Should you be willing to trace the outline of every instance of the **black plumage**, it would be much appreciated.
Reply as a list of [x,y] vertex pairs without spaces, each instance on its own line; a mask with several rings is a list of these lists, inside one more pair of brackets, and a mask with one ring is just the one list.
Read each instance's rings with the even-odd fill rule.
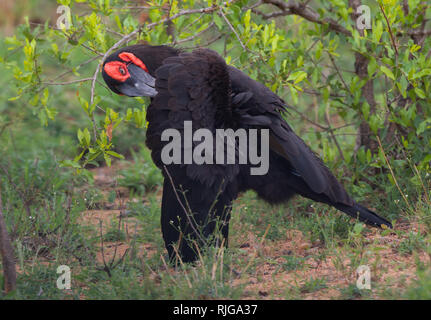
[[[288,108],[284,101],[262,84],[252,79],[236,68],[226,65],[224,59],[210,49],[199,49],[192,52],[184,52],[165,46],[136,45],[124,48],[110,56],[105,63],[121,60],[118,56],[124,52],[131,53],[146,65],[149,73],[155,80],[156,94],[151,94],[152,99],[147,111],[148,128],[146,134],[146,144],[151,149],[153,161],[163,172],[164,178],[161,221],[163,237],[170,257],[175,257],[177,252],[184,261],[194,261],[197,256],[197,249],[206,243],[220,242],[224,237],[227,246],[228,230],[232,202],[241,191],[255,190],[259,196],[270,203],[284,203],[296,194],[330,205],[372,226],[383,227],[392,227],[388,221],[355,202],[321,160],[294,132],[282,116]],[[160,138],[165,129],[173,128],[182,132],[184,121],[192,121],[194,131],[202,128],[209,129],[215,137],[215,129],[269,129],[270,135],[269,169],[266,175],[258,176],[249,175],[251,164],[171,164],[165,166],[161,160],[162,149],[167,144]],[[121,89],[126,83],[139,87],[138,79],[127,79],[121,83],[108,74],[105,67],[102,73],[108,86],[116,93],[123,93]],[[190,152],[190,146],[182,145],[183,151]],[[217,236],[217,230],[221,232],[222,238]]]

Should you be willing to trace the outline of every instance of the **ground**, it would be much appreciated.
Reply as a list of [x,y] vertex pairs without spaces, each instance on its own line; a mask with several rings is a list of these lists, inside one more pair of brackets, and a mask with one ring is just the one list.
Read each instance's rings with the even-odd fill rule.
[[[267,216],[285,212],[289,219],[296,219],[292,212],[293,208],[288,206],[272,207],[265,204],[253,195],[246,195],[235,202],[230,235],[231,264],[223,263],[223,252],[217,250],[212,258],[204,258],[196,265],[176,268],[166,265],[165,252],[160,240],[160,230],[155,219],[154,229],[143,228],[138,219],[129,216],[126,203],[148,202],[147,195],[143,197],[131,195],[126,188],[118,186],[119,171],[126,165],[118,163],[110,167],[92,169],[96,186],[105,197],[114,191],[121,196],[112,203],[105,203],[98,209],[87,210],[83,212],[80,220],[81,225],[91,226],[105,235],[97,246],[96,258],[99,265],[106,266],[111,261],[120,261],[133,250],[150,271],[148,279],[156,286],[162,286],[161,278],[169,278],[172,284],[188,286],[190,291],[196,284],[193,279],[199,275],[205,274],[216,290],[219,282],[224,282],[235,297],[241,299],[381,299],[401,296],[418,278],[418,268],[430,264],[430,257],[425,250],[419,249],[411,238],[425,233],[418,224],[396,222],[394,231],[384,231],[372,228],[362,231],[348,230],[347,237],[333,241],[312,237],[289,221],[283,227],[271,225]],[[356,270],[359,265],[369,266],[371,273],[371,290],[356,288],[358,276]],[[124,237],[116,241],[105,237],[115,225],[119,225],[119,230],[124,230]],[[342,215],[319,205],[321,212],[317,215]],[[155,203],[160,203],[161,191],[160,187],[152,192]],[[140,235],[145,240],[136,242],[136,234],[148,232],[152,234]],[[254,215],[252,221],[243,220],[244,215]],[[196,298],[211,298],[204,291]],[[279,229],[274,235],[269,231],[273,228]],[[219,293],[215,292],[216,297],[220,298]],[[352,226],[356,223],[349,219]],[[210,270],[212,275],[206,275]],[[363,225],[358,224],[360,230]]]

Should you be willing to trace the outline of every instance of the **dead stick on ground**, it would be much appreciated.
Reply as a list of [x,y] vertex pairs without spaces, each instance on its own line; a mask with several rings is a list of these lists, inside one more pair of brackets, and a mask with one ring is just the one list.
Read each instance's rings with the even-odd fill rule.
[[5,287],[4,289],[6,294],[16,289],[16,276],[15,261],[11,241],[7,231],[4,219],[2,208],[1,189],[0,190],[0,252],[3,264],[4,278]]

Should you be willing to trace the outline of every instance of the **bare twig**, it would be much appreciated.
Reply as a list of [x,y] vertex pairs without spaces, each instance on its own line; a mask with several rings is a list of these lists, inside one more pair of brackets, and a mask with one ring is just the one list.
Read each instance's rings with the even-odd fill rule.
[[81,44],[82,47],[94,53],[100,57],[103,57],[103,53],[100,52],[84,44]]
[[295,108],[289,105],[288,107],[287,105],[287,110],[291,110],[298,114],[301,118],[312,124],[317,127],[325,131],[326,131],[330,128],[321,125],[318,123],[310,119],[303,115],[304,114]]
[[326,123],[327,121],[328,126],[328,130],[331,136],[331,137],[335,144],[339,152],[341,158],[344,162],[345,158],[344,155],[340,146],[336,138],[332,129],[331,122],[330,124],[330,119],[329,115],[328,108],[326,108],[325,113]]
[[223,18],[229,27],[235,35],[241,45],[242,48],[247,51],[250,51],[250,49],[244,45],[244,44],[241,39],[239,35],[226,16],[221,8],[220,7],[219,13],[220,11],[220,14]]
[[[118,247],[120,243],[117,241],[115,244],[114,253],[110,262],[110,267],[113,269],[123,261],[123,260],[127,253],[129,249],[126,249],[122,257],[114,264],[117,253]],[[117,197],[119,200],[120,212],[118,216],[118,232],[120,235],[121,229],[122,218],[123,216],[122,209],[121,209],[124,205],[124,200],[119,191],[118,190],[116,191]]]
[[102,225],[103,223],[101,219],[99,221],[100,234],[101,244],[101,251],[102,259],[104,266],[103,270],[106,272],[107,272],[108,276],[111,277],[111,271],[109,267],[106,262],[104,251],[103,231]]
[[182,46],[182,49],[194,49],[198,48],[207,47],[213,43],[217,41],[221,38],[222,38],[223,34],[219,34],[209,40],[204,44],[197,45],[191,46],[186,47]]
[[394,37],[390,24],[390,23],[382,5],[378,0],[379,7],[384,17],[388,28],[388,32],[390,36],[392,44],[396,54],[397,57],[398,55],[398,50]]
[[94,79],[92,78],[83,78],[85,79],[80,79],[74,80],[63,82],[44,82],[43,84],[47,86],[63,85],[67,85],[76,83],[80,83],[84,82],[91,81]]
[[215,22],[212,22],[208,27],[193,35],[187,38],[178,40],[175,40],[171,43],[174,45],[186,42],[191,41],[200,36],[207,31],[212,28],[215,24]]
[[[77,66],[62,73],[53,79],[49,81],[46,82],[48,83],[53,83],[57,80],[62,78],[80,68],[90,63],[99,58],[98,56],[95,56],[81,63]],[[46,88],[49,85],[45,85],[38,89],[37,93],[38,93]]]
[[351,95],[352,95],[350,91],[349,87],[346,83],[341,73],[341,72],[335,62],[330,52],[327,52],[328,55],[331,61],[331,62],[335,69],[338,75],[344,86],[346,91]]
[[300,16],[309,21],[323,25],[328,25],[329,28],[334,31],[351,37],[351,32],[338,23],[334,20],[330,18],[325,18],[321,19],[319,14],[313,10],[309,5],[308,7],[308,1],[303,3],[299,3],[293,0],[289,1],[275,0],[263,0],[261,4],[270,4],[275,6],[281,10],[281,11],[274,12],[269,14],[265,14],[256,9],[252,9],[254,13],[258,14],[267,19],[277,17],[279,16],[296,15]]
[[16,289],[16,275],[15,262],[12,244],[6,228],[2,208],[1,187],[0,189],[0,254],[2,259],[4,275],[4,289],[6,294]]

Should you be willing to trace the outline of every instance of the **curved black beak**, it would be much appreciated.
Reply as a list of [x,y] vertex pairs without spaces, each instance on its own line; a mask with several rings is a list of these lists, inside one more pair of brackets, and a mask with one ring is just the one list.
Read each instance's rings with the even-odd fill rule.
[[128,65],[128,70],[130,74],[130,78],[125,82],[121,84],[116,86],[118,91],[125,95],[132,97],[143,96],[153,97],[157,95],[157,91],[155,89],[155,79],[148,73],[139,67],[133,64]]

